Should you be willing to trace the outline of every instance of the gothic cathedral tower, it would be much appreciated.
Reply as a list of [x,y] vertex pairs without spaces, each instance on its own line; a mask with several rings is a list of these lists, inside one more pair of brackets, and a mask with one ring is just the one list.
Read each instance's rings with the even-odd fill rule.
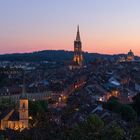
[[19,120],[22,125],[22,127],[27,128],[28,128],[28,116],[29,118],[28,113],[28,101],[27,97],[25,93],[25,85],[23,84],[22,90],[22,94],[20,98],[19,107]]
[[75,62],[80,66],[84,65],[83,64],[83,60],[82,49],[82,45],[80,37],[79,26],[77,27],[77,31],[76,40],[74,42],[74,59],[73,57],[74,62]]

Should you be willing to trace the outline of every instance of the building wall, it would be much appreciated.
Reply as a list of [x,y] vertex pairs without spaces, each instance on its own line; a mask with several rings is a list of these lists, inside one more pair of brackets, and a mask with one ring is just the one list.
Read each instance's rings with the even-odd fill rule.
[[[47,92],[41,93],[28,93],[26,94],[28,99],[29,100],[33,100],[31,101],[36,100],[45,100],[50,96],[52,92],[48,91]],[[19,100],[21,95],[20,94],[16,94],[14,95],[0,96],[0,100],[5,99],[10,99],[15,102],[17,103]]]
[[23,123],[21,124],[25,126],[24,127],[28,128],[28,116],[29,118],[28,113],[28,99],[20,99],[20,103],[19,112],[20,121],[19,119],[20,123]]
[[14,111],[14,109],[10,111],[1,121],[0,129],[3,130],[7,128],[8,128],[8,120],[11,115]]
[[25,127],[23,123],[19,121],[8,121],[8,128],[16,130],[20,129],[24,129]]

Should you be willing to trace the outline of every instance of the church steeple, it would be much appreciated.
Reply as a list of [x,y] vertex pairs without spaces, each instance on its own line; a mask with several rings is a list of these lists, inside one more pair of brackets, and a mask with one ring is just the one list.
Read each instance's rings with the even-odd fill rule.
[[19,120],[22,126],[22,128],[28,128],[29,127],[28,122],[29,115],[28,114],[28,100],[25,88],[25,74],[23,74],[23,79],[22,92],[19,102]]
[[25,81],[25,75],[23,73],[23,79],[22,92],[20,97],[21,99],[24,98],[22,99],[27,98],[26,94]]
[[77,29],[76,41],[82,41],[80,39],[80,35],[79,26],[78,24]]
[[22,95],[26,94],[25,93],[25,77],[23,80],[22,91]]
[[76,40],[74,42],[74,59],[73,57],[74,62],[80,66],[82,66],[83,62],[82,48],[82,43],[80,37],[79,24],[77,27],[77,31]]

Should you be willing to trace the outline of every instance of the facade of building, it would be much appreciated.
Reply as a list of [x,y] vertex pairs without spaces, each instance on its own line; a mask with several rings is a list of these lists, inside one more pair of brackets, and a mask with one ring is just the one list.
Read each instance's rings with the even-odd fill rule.
[[[29,101],[45,100],[46,100],[51,96],[52,92],[50,91],[45,91],[47,92],[37,93],[27,93],[26,95]],[[16,103],[18,103],[20,99],[21,94],[17,94],[9,95],[5,94],[7,95],[0,96],[0,101],[2,101],[4,99],[8,99]]]
[[11,129],[15,130],[19,130],[22,131],[24,129],[29,127],[28,122],[29,117],[28,114],[28,100],[25,94],[23,92],[19,100],[19,107],[17,108],[6,110],[6,111],[1,113],[0,116],[0,130],[4,130],[8,128]]
[[83,64],[83,60],[82,49],[82,45],[80,37],[79,26],[77,27],[77,31],[76,40],[74,42],[74,56],[73,60],[77,65],[82,66]]

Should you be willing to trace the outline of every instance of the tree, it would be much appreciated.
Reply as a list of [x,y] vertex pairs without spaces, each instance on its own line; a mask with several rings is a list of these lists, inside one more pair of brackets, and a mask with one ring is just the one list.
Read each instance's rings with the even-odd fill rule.
[[104,106],[105,108],[110,110],[111,111],[116,113],[120,113],[121,105],[118,100],[117,98],[113,97],[109,99],[107,103],[104,104]]
[[102,137],[102,140],[122,140],[124,136],[124,130],[120,128],[121,127],[116,125],[116,124],[114,124],[109,127],[110,128],[107,127],[104,129]]
[[101,132],[104,126],[104,122],[96,115],[90,115],[85,122],[82,123],[77,125],[76,127],[72,129],[70,136],[70,140],[89,140],[94,139],[92,140],[97,140],[101,138]]
[[136,115],[137,116],[135,111],[131,106],[127,105],[122,105],[121,109],[120,112],[121,110],[121,115],[122,119],[126,120],[127,121],[134,121],[136,119]]
[[110,99],[107,103],[104,104],[104,108],[105,108],[115,113],[119,114],[122,118],[123,119],[127,121],[134,121],[136,119],[137,115],[137,114],[133,108],[129,105],[125,105],[119,102],[116,98],[114,98]]
[[30,107],[29,114],[32,118],[30,121],[30,123],[33,127],[33,125],[37,125],[39,127],[44,127],[41,125],[45,125],[48,120],[46,117],[46,114],[48,110],[48,105],[47,101],[34,101],[36,102],[30,101],[29,104],[29,109]]
[[133,101],[134,103],[133,104],[134,108],[138,114],[139,116],[140,114],[140,93],[137,94],[137,95],[133,97]]
[[134,129],[133,133],[132,140],[140,140],[140,127],[138,127]]

